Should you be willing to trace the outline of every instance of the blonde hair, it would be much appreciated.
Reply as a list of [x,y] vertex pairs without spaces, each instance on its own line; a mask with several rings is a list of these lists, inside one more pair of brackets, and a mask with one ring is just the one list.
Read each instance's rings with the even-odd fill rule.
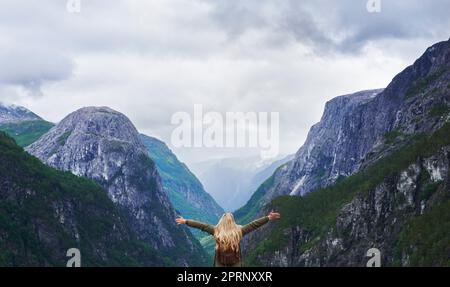
[[216,250],[226,251],[227,250],[231,250],[236,253],[239,249],[239,245],[242,237],[241,226],[237,225],[232,214],[230,213],[225,213],[221,218],[217,224],[214,232],[214,236],[216,243]]

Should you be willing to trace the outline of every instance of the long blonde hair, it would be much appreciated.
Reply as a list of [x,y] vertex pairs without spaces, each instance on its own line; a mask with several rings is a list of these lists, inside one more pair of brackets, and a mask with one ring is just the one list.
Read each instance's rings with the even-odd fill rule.
[[242,236],[241,227],[235,223],[234,216],[230,213],[225,213],[221,218],[217,224],[214,232],[214,236],[216,243],[216,250],[226,251],[227,250],[231,250],[235,252],[239,251],[239,246]]

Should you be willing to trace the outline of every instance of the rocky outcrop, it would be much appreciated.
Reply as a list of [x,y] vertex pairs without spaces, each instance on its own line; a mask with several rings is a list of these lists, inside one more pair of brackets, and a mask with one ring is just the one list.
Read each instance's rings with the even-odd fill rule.
[[52,167],[94,180],[107,190],[109,198],[123,210],[127,217],[129,224],[139,237],[163,255],[173,259],[179,265],[195,265],[204,263],[203,252],[199,244],[186,229],[179,228],[174,224],[175,212],[166,193],[162,188],[160,178],[154,163],[149,157],[146,148],[140,139],[137,131],[129,119],[122,114],[106,107],[87,107],[72,113],[65,118],[56,126],[27,148],[28,152]]

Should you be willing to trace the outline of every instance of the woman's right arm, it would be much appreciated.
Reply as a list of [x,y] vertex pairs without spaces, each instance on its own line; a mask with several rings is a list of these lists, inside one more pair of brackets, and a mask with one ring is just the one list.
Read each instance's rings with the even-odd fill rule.
[[267,216],[265,216],[255,220],[248,224],[243,226],[242,227],[241,232],[242,230],[242,236],[243,236],[257,229],[262,226],[268,222],[269,222],[269,217]]
[[273,212],[270,212],[268,216],[265,216],[253,221],[252,222],[248,224],[243,226],[241,230],[242,232],[242,236],[243,236],[257,229],[265,224],[270,221],[276,220],[280,218],[280,214],[272,211]]
[[212,235],[214,234],[214,226],[198,221],[187,219],[178,220],[180,219],[178,217],[177,219],[177,223],[181,224],[185,224],[189,226],[189,227],[196,228],[203,231],[208,233]]

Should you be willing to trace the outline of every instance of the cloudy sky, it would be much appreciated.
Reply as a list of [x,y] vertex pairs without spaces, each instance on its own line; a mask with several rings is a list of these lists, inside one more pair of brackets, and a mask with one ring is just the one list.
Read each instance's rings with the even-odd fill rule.
[[[365,89],[385,87],[393,76],[410,64],[429,46],[450,37],[450,1],[438,0],[429,1],[417,0],[390,1],[381,0],[381,12],[369,13],[366,7],[367,0],[330,1],[320,0],[303,1],[291,0],[170,0],[128,1],[80,0],[81,10],[77,13],[67,10],[67,0],[0,0],[0,101],[23,105],[50,121],[57,122],[69,113],[83,106],[109,106],[127,115],[141,132],[163,139],[169,144],[172,130],[171,117],[177,111],[193,112],[193,104],[203,104],[205,111],[280,112],[280,153],[293,153],[301,146],[311,125],[319,120],[326,101],[336,96]],[[176,154],[188,163],[220,156],[242,156],[258,152],[253,149],[174,148]]]

